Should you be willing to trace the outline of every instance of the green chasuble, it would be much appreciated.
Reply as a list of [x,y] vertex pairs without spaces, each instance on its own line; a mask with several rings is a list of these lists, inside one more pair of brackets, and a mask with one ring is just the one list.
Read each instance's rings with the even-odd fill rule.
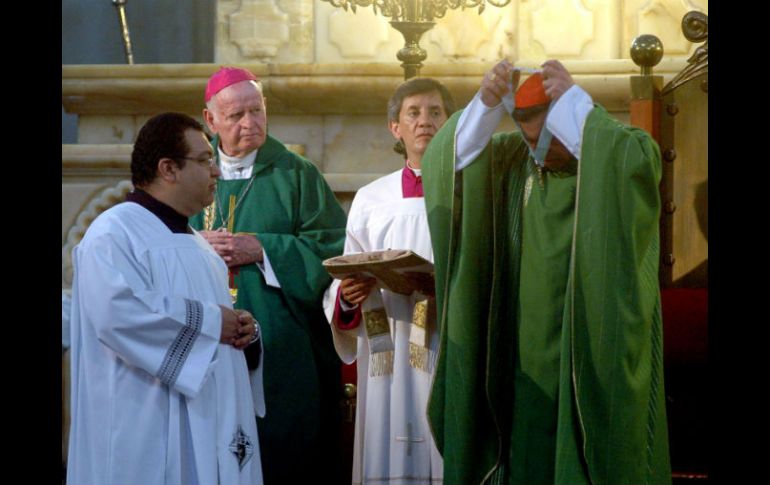
[[[206,225],[206,209],[189,221],[195,229],[216,229],[222,226],[222,217],[228,218],[232,195],[237,203],[232,231],[255,234],[262,244],[281,287],[268,286],[262,273],[255,263],[238,267],[234,279],[238,292],[235,307],[247,310],[260,322],[264,349],[263,372],[266,416],[257,420],[265,483],[298,483],[315,476],[320,466],[327,470],[339,462],[338,435],[341,425],[339,409],[340,364],[322,308],[322,296],[332,279],[320,264],[324,259],[342,254],[345,235],[346,216],[320,172],[311,162],[289,151],[277,140],[269,136],[258,151],[250,180],[218,180],[215,203],[219,208],[208,208],[209,219]],[[249,184],[245,197],[240,199]]]
[[440,352],[428,408],[430,426],[444,459],[445,485],[490,483],[579,485],[666,484],[671,483],[663,383],[662,334],[658,280],[658,236],[660,160],[658,147],[644,131],[624,126],[597,106],[588,116],[584,129],[580,160],[572,172],[538,174],[520,133],[496,134],[474,163],[455,174],[454,135],[460,112],[454,114],[433,139],[423,158],[423,180],[435,261],[438,316],[441,332]]

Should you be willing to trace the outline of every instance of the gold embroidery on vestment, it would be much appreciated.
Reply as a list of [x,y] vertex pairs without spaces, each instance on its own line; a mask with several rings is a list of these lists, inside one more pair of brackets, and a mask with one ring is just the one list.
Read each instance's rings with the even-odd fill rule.
[[394,350],[382,352],[372,354],[370,357],[369,373],[370,377],[379,377],[393,374],[393,366]]
[[389,333],[390,331],[386,311],[382,308],[373,310],[363,312],[363,316],[366,328],[367,336],[370,338]]

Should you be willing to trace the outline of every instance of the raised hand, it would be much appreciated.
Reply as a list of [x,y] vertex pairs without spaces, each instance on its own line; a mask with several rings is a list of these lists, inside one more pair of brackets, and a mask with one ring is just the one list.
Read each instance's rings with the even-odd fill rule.
[[482,102],[488,107],[493,107],[498,105],[503,97],[512,90],[509,86],[509,81],[512,77],[513,72],[513,84],[512,88],[514,92],[518,86],[519,72],[514,70],[513,64],[509,61],[505,59],[496,64],[491,70],[486,73],[481,83],[480,93]]
[[548,60],[541,65],[542,69],[543,83],[544,89],[546,93],[552,100],[556,100],[568,90],[571,86],[575,84],[571,75],[561,63],[557,60]]

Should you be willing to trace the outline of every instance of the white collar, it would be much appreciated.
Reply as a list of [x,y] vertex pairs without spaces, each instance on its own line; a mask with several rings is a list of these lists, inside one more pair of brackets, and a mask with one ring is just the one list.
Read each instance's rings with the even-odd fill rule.
[[256,149],[243,157],[231,157],[223,152],[220,145],[218,149],[222,169],[229,171],[233,171],[237,170],[246,169],[250,167],[254,164],[258,150]]

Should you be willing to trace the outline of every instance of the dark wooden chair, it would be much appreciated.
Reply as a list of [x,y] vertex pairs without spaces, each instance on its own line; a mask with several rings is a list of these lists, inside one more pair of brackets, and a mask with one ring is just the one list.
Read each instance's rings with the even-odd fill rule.
[[641,76],[632,76],[631,124],[648,130],[658,142],[663,160],[663,178],[660,186],[662,206],[660,280],[664,329],[664,358],[670,449],[674,484],[708,483],[709,468],[707,460],[709,440],[708,426],[709,386],[707,373],[708,361],[708,61],[708,17],[700,12],[690,12],[682,19],[682,30],[689,41],[706,43],[696,49],[685,68],[663,87],[662,76],[652,76],[652,68],[663,56],[663,47],[657,37],[646,35],[638,37],[632,47],[632,58],[642,69]]

